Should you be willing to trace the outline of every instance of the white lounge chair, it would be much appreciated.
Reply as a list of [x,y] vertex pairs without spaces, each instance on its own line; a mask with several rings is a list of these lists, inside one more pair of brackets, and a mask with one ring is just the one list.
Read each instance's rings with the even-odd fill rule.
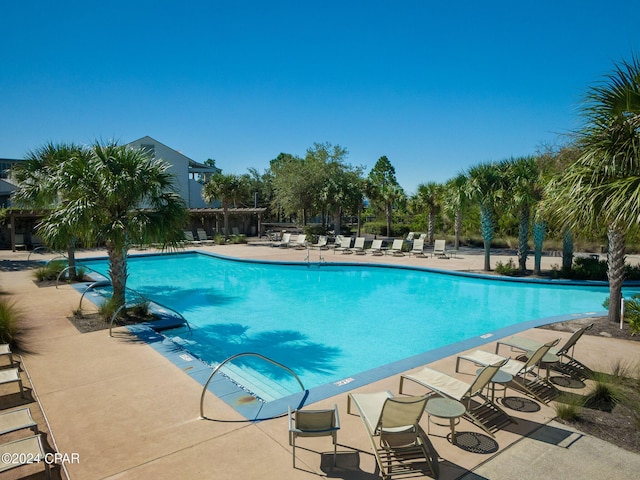
[[[9,360],[9,366],[13,367],[14,363],[13,355],[9,344],[0,344],[0,356],[4,357],[6,356]],[[6,365],[2,366],[0,366],[0,368],[4,368]]]
[[273,245],[274,247],[287,248],[291,245],[291,233],[286,232],[288,233],[283,233],[282,236],[281,241],[274,244]]
[[446,241],[444,240],[435,240],[434,245],[433,254],[432,252],[432,257],[435,256],[439,258],[450,258],[449,254],[446,251]]
[[396,397],[389,391],[371,393],[349,394],[347,410],[351,414],[352,404],[356,407],[366,431],[383,479],[388,479],[396,475],[409,475],[414,476],[418,473],[430,475],[437,479],[439,475],[438,455],[424,430],[420,427],[419,422],[424,412],[427,400],[427,396]]
[[401,239],[394,239],[391,248],[387,250],[387,253],[391,253],[394,256],[404,256],[403,247],[404,241]]
[[41,459],[40,463],[44,464],[45,472],[45,477],[50,480],[51,476],[49,462],[45,461],[45,451],[43,447],[40,434],[6,443],[0,445],[0,458],[8,458],[12,460],[8,462],[0,461],[0,473],[4,472],[26,465],[30,465],[34,463],[36,459]]
[[18,368],[10,368],[6,369],[0,370],[0,384],[18,383],[19,385],[21,397],[25,398],[23,385],[19,370]]
[[[453,399],[462,403],[466,409],[464,417],[484,430],[493,437],[495,431],[510,423],[516,422],[493,401],[483,394],[483,390],[487,387],[498,370],[506,364],[507,359],[502,358],[495,363],[487,366],[477,373],[476,377],[472,383],[468,383],[437,370],[426,367],[416,373],[402,375],[400,379],[399,392],[403,392],[405,379],[413,381],[444,397]],[[472,406],[471,401],[477,397],[482,400],[478,406]]]
[[328,239],[326,235],[319,235],[316,243],[310,245],[310,247],[315,249],[316,248],[320,250],[325,250],[329,248],[328,245]]
[[367,252],[371,252],[372,255],[376,256],[380,256],[384,255],[383,246],[383,240],[381,239],[373,239],[371,247],[366,250]]
[[1,435],[23,429],[29,428],[33,430],[34,434],[38,433],[37,423],[33,419],[29,408],[23,408],[21,409],[5,412],[0,414],[0,435]]
[[298,234],[295,241],[293,242],[293,246],[297,249],[303,249],[307,248],[306,234]]
[[[577,330],[571,336],[562,347],[549,349],[546,360],[543,356],[542,363],[549,363],[553,369],[557,371],[581,380],[591,377],[593,374],[592,370],[574,358],[573,353],[576,343],[586,331],[591,329],[594,324],[592,323]],[[528,358],[538,349],[543,346],[543,344],[525,337],[519,336],[514,336],[507,339],[498,341],[496,345],[495,353],[498,354],[500,345],[505,345],[522,352]]]
[[351,249],[351,237],[347,237],[338,235],[340,236],[336,236],[336,241],[335,245],[334,252],[340,251],[344,254],[350,254],[354,252]]
[[354,242],[353,251],[358,255],[362,255],[366,254],[365,248],[365,237],[357,237]]
[[424,240],[419,239],[415,239],[413,243],[412,249],[410,250],[409,254],[418,257],[424,257]]
[[[543,345],[539,348],[524,362],[514,359],[507,358],[491,353],[480,350],[458,356],[456,363],[456,372],[459,368],[460,360],[466,360],[472,362],[476,365],[489,365],[508,360],[500,369],[502,371],[512,375],[513,379],[510,384],[539,401],[546,404],[557,396],[558,392],[556,388],[544,378],[534,371],[539,364],[548,353],[550,349],[559,343],[559,338]],[[550,362],[554,359],[548,357],[546,361]]]

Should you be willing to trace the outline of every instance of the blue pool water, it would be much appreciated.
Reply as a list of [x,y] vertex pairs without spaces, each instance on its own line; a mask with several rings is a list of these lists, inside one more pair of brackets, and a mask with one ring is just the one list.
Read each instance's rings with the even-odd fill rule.
[[[503,281],[418,270],[356,265],[314,266],[237,261],[203,254],[170,255],[134,257],[130,259],[128,286],[148,298],[178,311],[188,320],[194,332],[181,329],[164,333],[199,358],[214,365],[235,354],[246,352],[260,353],[293,369],[308,389],[322,385],[348,383],[359,374],[448,345],[531,320],[570,314],[603,311],[602,303],[608,294],[607,286],[575,286]],[[282,370],[246,357],[225,373],[268,402],[300,390],[297,382]],[[82,262],[106,275],[108,267],[105,259]]]

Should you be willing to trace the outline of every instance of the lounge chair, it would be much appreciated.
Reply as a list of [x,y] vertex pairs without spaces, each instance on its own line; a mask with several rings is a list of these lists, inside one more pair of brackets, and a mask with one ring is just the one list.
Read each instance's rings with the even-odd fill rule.
[[352,404],[356,407],[363,423],[368,436],[383,479],[388,479],[395,475],[414,475],[419,472],[429,474],[435,478],[439,477],[438,455],[419,423],[424,412],[427,401],[427,396],[396,397],[389,391],[371,393],[349,394],[347,412],[351,413]]
[[45,469],[45,477],[50,480],[51,476],[49,462],[43,461],[45,457],[45,452],[42,443],[40,434],[33,436],[24,438],[6,443],[0,445],[0,457],[13,459],[10,462],[0,461],[0,473],[5,472],[18,467],[35,463],[35,459],[40,459]]
[[351,249],[351,237],[347,237],[339,235],[340,236],[336,236],[336,242],[334,252],[340,251],[344,254],[350,254],[354,252]]
[[432,257],[435,256],[439,258],[450,258],[449,254],[446,251],[446,241],[444,240],[435,240],[434,244],[434,248],[432,253]]
[[365,248],[365,237],[357,237],[354,242],[353,251],[358,255],[365,255],[366,253],[364,246]]
[[[481,366],[495,364],[496,362],[508,360],[508,362],[499,369],[513,376],[513,380],[509,384],[531,396],[537,400],[546,404],[551,400],[557,396],[558,392],[556,388],[534,371],[552,347],[558,344],[559,338],[543,345],[530,355],[526,362],[524,362],[514,359],[509,359],[495,354],[479,350],[466,354],[458,356],[456,363],[456,371],[458,371],[460,360],[467,360]],[[548,358],[548,363],[553,359]]]
[[215,243],[213,239],[209,237],[204,229],[197,229],[196,232],[198,239],[202,244],[207,245],[214,245]]
[[273,244],[274,247],[287,248],[291,245],[291,234],[289,233],[283,233],[282,237],[280,242]]
[[19,370],[18,368],[11,368],[7,369],[0,370],[0,384],[18,383],[19,385],[21,397],[25,398],[23,385]]
[[[9,366],[13,367],[14,363],[13,355],[9,344],[0,344],[0,356],[4,356],[8,357],[9,361]],[[3,368],[7,365],[0,365],[0,368]]]
[[24,234],[20,234],[16,233],[15,236],[14,251],[17,250],[26,250],[27,246],[25,242]]
[[424,257],[424,240],[423,240],[418,239],[414,240],[412,249],[410,250],[409,254],[418,257]]
[[184,233],[184,237],[186,241],[187,244],[192,245],[200,245],[203,243],[200,241],[195,239],[193,232],[189,230],[185,230]]
[[[498,370],[506,364],[507,359],[503,359],[485,367],[477,373],[476,378],[470,384],[442,372],[426,367],[416,373],[402,375],[400,379],[399,393],[402,393],[405,380],[411,380],[444,397],[456,400],[463,404],[466,409],[464,417],[494,437],[494,432],[511,423],[516,423],[513,419],[493,401],[483,394],[483,390],[487,387]],[[472,407],[471,400],[477,397],[481,399],[477,406]]]
[[[580,380],[584,380],[591,377],[593,373],[591,369],[580,362],[573,357],[573,352],[577,342],[587,330],[590,330],[594,324],[592,323],[577,330],[571,336],[562,347],[549,349],[548,354],[557,356],[559,360],[551,363],[551,367],[557,371],[576,378]],[[514,336],[504,340],[497,341],[495,354],[498,354],[500,345],[505,345],[522,352],[528,357],[544,344],[521,336]],[[545,362],[544,356],[542,362]]]
[[293,447],[293,466],[295,469],[295,459],[296,437],[312,437],[331,436],[334,448],[334,467],[337,453],[337,432],[340,428],[337,404],[333,409],[317,410],[300,410],[292,411],[290,406],[288,410],[289,428],[289,445]]
[[404,242],[402,239],[394,239],[391,248],[386,251],[394,256],[404,256],[403,250],[403,246]]
[[307,248],[307,245],[306,234],[298,234],[295,241],[292,243],[296,250],[297,249],[303,249]]
[[33,429],[34,434],[38,433],[37,423],[33,419],[29,408],[23,408],[21,409],[5,412],[0,414],[0,435],[16,431],[27,428]]
[[316,243],[310,245],[310,247],[315,249],[316,248],[320,250],[325,250],[329,248],[328,245],[328,239],[326,235],[319,235]]
[[380,256],[384,255],[383,246],[383,240],[381,239],[374,239],[370,248],[366,249],[367,252],[371,252],[372,255],[376,256]]

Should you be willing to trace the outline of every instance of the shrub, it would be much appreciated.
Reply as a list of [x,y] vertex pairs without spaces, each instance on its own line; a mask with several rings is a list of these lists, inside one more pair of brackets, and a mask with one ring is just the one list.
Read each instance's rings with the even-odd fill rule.
[[23,317],[22,312],[18,309],[13,301],[4,298],[0,298],[0,343],[6,343],[14,347],[20,347],[20,338],[22,331],[19,325]]
[[[640,333],[640,295],[636,294],[629,299],[625,299],[624,306],[624,321],[629,324],[631,335],[634,335]],[[609,305],[609,297],[607,297],[602,304],[605,309],[608,309]]]
[[513,276],[519,273],[519,271],[512,259],[508,259],[510,260],[504,265],[501,261],[497,261],[495,269],[496,273],[509,276]]
[[60,261],[52,261],[43,266],[38,268],[34,271],[34,275],[37,281],[47,281],[56,280],[61,272],[68,266],[66,261],[58,260]]
[[554,407],[557,418],[567,421],[574,421],[578,418],[584,404],[584,398],[577,395],[563,394],[557,398]]

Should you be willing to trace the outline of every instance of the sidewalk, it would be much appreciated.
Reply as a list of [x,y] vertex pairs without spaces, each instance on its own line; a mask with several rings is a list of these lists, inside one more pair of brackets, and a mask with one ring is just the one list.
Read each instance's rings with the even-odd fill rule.
[[[357,415],[347,415],[346,394],[313,404],[319,408],[338,405],[342,427],[338,435],[338,466],[331,467],[331,444],[327,438],[303,439],[297,451],[297,469],[292,469],[286,417],[258,423],[247,423],[228,405],[207,392],[205,400],[207,414],[225,422],[198,420],[201,386],[149,346],[120,327],[110,339],[106,330],[81,335],[67,318],[78,306],[80,294],[68,285],[39,287],[33,280],[26,261],[29,252],[0,252],[0,287],[23,308],[29,326],[28,353],[23,355],[23,365],[28,373],[43,411],[36,416],[40,427],[47,435],[48,444],[62,454],[78,454],[79,462],[66,464],[54,474],[76,480],[136,478],[171,479],[310,479],[324,476],[354,480],[379,478],[362,423]],[[457,429],[460,435],[483,440],[474,453],[452,444],[445,438],[448,428],[432,426],[430,438],[442,458],[441,479],[455,479],[574,478],[634,477],[640,469],[640,456],[576,432],[552,420],[555,415],[553,407],[541,405],[539,410],[530,413],[508,410],[519,422],[497,433],[494,441],[464,419]],[[441,269],[475,271],[482,270],[484,256],[467,252],[454,259],[356,256],[322,252],[326,261],[355,261],[424,266]],[[639,358],[639,343],[585,335],[578,350],[584,363],[603,371],[616,359]],[[229,245],[201,248],[227,256],[273,260],[303,261],[308,251],[280,249],[265,246]],[[398,375],[364,386],[357,391],[398,390]],[[5,478],[43,478],[41,466],[35,465],[11,471]],[[543,341],[569,334],[536,329],[525,332],[529,336]],[[434,368],[454,374],[455,356],[433,362]],[[0,394],[7,409],[6,400],[17,400],[11,387],[1,386]],[[544,257],[543,269],[561,263],[559,257]],[[508,262],[508,256],[492,257],[492,261]],[[82,257],[105,253],[92,251],[81,253]],[[423,393],[417,386],[406,393]],[[460,373],[460,378],[468,380],[471,373]],[[482,349],[493,351],[491,342]],[[45,414],[51,430],[46,429]]]

